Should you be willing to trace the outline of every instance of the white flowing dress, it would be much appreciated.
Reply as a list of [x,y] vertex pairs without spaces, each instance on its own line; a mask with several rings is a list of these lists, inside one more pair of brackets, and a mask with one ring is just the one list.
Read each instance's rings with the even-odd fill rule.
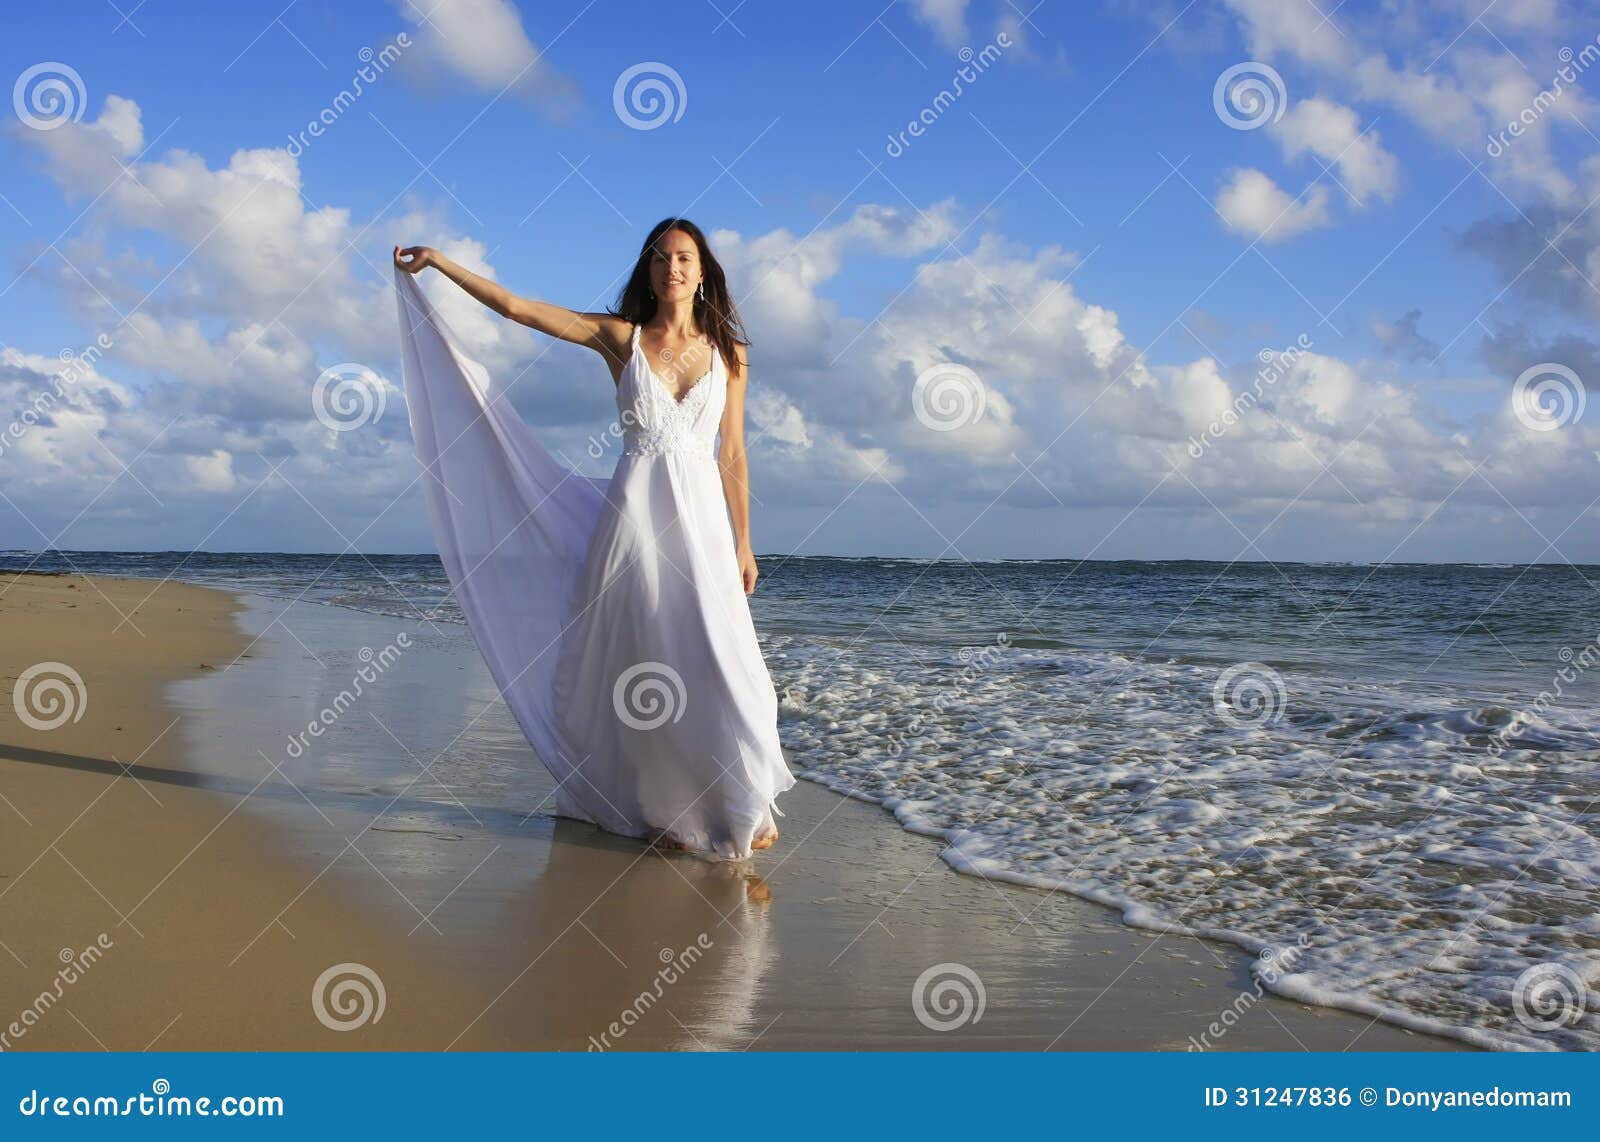
[[610,479],[582,477],[550,454],[441,317],[413,275],[396,267],[405,391],[430,522],[454,594],[503,698],[556,783],[555,811],[627,836],[672,838],[694,851],[726,859],[747,857],[753,840],[774,831],[775,797],[795,784],[778,744],[776,691],[759,647],[741,579],[715,448],[726,397],[726,366],[714,348],[710,370],[677,401],[638,349],[638,326],[616,392],[623,452]]

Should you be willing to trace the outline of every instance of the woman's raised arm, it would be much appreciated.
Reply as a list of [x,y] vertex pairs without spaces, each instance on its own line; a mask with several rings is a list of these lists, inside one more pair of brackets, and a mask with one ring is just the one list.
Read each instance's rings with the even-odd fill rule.
[[487,307],[500,315],[553,337],[591,348],[609,358],[616,357],[619,346],[627,346],[632,331],[626,321],[606,313],[579,312],[551,303],[516,295],[497,282],[472,272],[431,247],[417,246],[404,248],[395,246],[394,264],[413,275],[430,265]]

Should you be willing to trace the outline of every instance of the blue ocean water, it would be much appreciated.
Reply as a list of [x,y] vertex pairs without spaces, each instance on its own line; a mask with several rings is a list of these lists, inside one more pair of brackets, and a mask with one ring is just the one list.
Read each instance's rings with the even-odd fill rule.
[[[1276,991],[1503,1048],[1600,1048],[1600,566],[1220,563],[1196,561],[930,561],[767,556],[751,608],[781,700],[781,737],[806,777],[887,807],[905,827],[945,839],[944,859],[962,871],[1085,895],[1120,909],[1131,924],[1209,934],[1260,953],[1263,982]],[[462,621],[436,556],[182,553],[0,552],[0,567],[165,578],[438,622]]]

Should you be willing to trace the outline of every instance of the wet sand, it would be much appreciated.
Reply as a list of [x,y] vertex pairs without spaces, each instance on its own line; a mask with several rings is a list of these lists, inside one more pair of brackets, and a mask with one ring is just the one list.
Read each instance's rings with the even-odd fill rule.
[[[233,618],[240,604],[228,593],[172,583],[73,576],[0,576],[0,846],[0,1047],[6,1050],[427,1049],[439,1038],[432,1012],[395,997],[420,995],[464,1009],[481,1002],[481,992],[426,947],[385,922],[384,910],[352,911],[334,883],[312,883],[281,832],[241,808],[241,798],[207,792],[188,756],[186,719],[162,699],[168,682],[187,676],[219,676],[246,646]],[[354,1031],[336,1030],[318,1019],[310,997],[324,970],[347,961],[379,968],[388,1009]],[[34,675],[24,707],[43,730],[24,723],[14,704],[19,677],[42,662],[70,666],[84,686],[56,667]],[[486,1023],[461,1042],[484,1050],[515,1045]],[[361,1010],[332,994],[323,1004],[334,1027]],[[276,913],[249,962],[235,960],[244,940]],[[263,762],[249,783],[253,786],[271,773]]]
[[[551,785],[498,696],[465,628],[195,587],[105,577],[0,577],[0,672],[9,693],[22,671],[43,660],[73,664],[90,694],[83,718],[51,730],[32,730],[7,713],[0,730],[0,1033],[55,986],[64,950],[113,941],[6,1049],[767,1049],[1041,1049],[1436,1050],[1462,1045],[1258,993],[1241,952],[1221,944],[1130,929],[1102,907],[1068,896],[960,876],[938,859],[939,843],[903,832],[884,811],[804,782],[784,797],[779,846],[737,866],[657,851],[551,815]],[[312,987],[326,969],[353,962],[384,987],[383,1016],[337,1031],[317,1016]]]

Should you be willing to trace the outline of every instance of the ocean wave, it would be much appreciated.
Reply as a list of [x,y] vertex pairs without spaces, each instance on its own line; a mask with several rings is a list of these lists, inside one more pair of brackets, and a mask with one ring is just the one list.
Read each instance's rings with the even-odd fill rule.
[[782,650],[783,739],[810,780],[886,807],[905,828],[945,840],[944,859],[959,871],[1073,893],[1118,909],[1129,923],[1228,940],[1251,951],[1303,943],[1305,950],[1274,989],[1297,998],[1359,1010],[1400,1024],[1506,1049],[1600,1049],[1600,1013],[1586,1010],[1569,1026],[1536,1031],[1515,1016],[1513,990],[1523,971],[1556,962],[1600,984],[1600,839],[1595,835],[1596,711],[1543,712],[1484,700],[1415,701],[1400,693],[1285,674],[1282,706],[1271,718],[1244,726],[1218,715],[1214,698],[1215,668],[1095,652],[1068,654],[990,648],[979,667],[958,670],[947,654],[911,666],[817,653],[801,639],[774,640]]

